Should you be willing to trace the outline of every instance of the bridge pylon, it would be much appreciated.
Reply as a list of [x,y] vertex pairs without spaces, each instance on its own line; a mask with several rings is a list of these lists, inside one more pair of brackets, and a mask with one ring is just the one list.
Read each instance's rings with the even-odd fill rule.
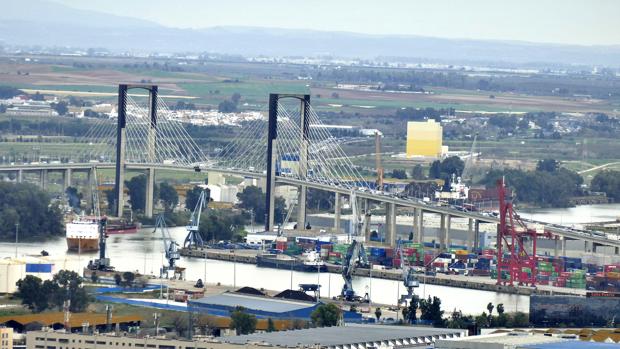
[[[266,206],[265,231],[273,231],[274,227],[275,197],[275,183],[277,158],[278,108],[278,104],[280,99],[290,98],[299,100],[301,104],[300,107],[300,143],[301,149],[299,149],[299,175],[300,179],[306,179],[308,171],[308,153],[309,141],[308,136],[309,130],[310,94],[282,94],[272,93],[269,97],[269,110],[267,140]],[[303,229],[306,223],[306,185],[300,185],[298,192],[298,213],[297,222],[298,228]]]
[[[126,133],[127,119],[127,98],[128,90],[133,89],[143,89],[149,91],[149,107],[150,125],[147,137],[148,147],[148,157],[153,164],[155,156],[155,143],[157,123],[157,109],[158,85],[128,84],[119,84],[118,95],[118,107],[117,130],[115,181],[115,196],[114,211],[117,217],[123,217],[124,199],[124,177],[127,137]],[[154,169],[149,169],[146,192],[145,215],[152,218],[153,201],[153,185]]]

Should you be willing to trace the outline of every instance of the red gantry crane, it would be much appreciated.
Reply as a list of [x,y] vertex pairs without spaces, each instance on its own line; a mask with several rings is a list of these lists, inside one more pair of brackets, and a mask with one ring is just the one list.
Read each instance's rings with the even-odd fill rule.
[[[498,187],[500,208],[499,212],[500,216],[499,230],[497,236],[497,284],[513,286],[515,282],[519,285],[524,285],[535,286],[537,270],[536,251],[537,232],[533,229],[528,228],[513,210],[512,194],[507,190],[503,178],[497,182]],[[507,280],[502,276],[502,272],[508,272],[509,280]]]

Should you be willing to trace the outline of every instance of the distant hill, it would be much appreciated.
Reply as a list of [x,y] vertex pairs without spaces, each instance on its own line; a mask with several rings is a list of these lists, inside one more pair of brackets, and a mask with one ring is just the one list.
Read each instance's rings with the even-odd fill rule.
[[194,30],[171,28],[148,21],[71,8],[57,3],[40,0],[22,0],[6,2],[0,6],[0,43],[21,45],[64,46],[83,48],[102,47],[117,51],[170,52],[208,52],[249,55],[290,56],[332,55],[339,57],[371,58],[382,57],[399,57],[456,63],[471,62],[544,63],[620,66],[620,46],[585,46],[478,40],[448,39],[415,36],[373,35],[339,32],[241,27],[217,27]]

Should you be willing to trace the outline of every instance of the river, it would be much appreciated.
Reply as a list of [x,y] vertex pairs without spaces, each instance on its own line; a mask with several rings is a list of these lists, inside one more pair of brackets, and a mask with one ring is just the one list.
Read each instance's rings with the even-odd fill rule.
[[[182,257],[178,265],[186,268],[186,278],[190,280],[206,279],[208,283],[236,286],[248,286],[279,291],[292,287],[297,290],[299,283],[321,283],[323,297],[327,295],[331,297],[338,295],[343,285],[343,281],[339,274],[325,273],[310,273],[258,267],[254,265],[214,260],[206,260],[206,266],[204,259]],[[159,273],[159,269],[163,262],[163,244],[160,236],[155,236],[152,229],[141,229],[138,233],[130,235],[114,235],[108,239],[108,256],[115,267],[119,270],[129,270],[154,275]],[[442,308],[447,312],[457,308],[467,314],[478,314],[485,310],[489,302],[496,304],[503,303],[508,311],[518,310],[525,312],[529,311],[529,297],[474,290],[432,285],[422,285],[415,292],[422,297],[437,296],[442,300]],[[58,268],[65,268],[80,272],[90,259],[97,258],[97,253],[67,253],[65,239],[54,239],[44,243],[18,243],[18,256],[39,254],[44,248],[55,261]],[[354,282],[354,289],[361,294],[368,292],[374,302],[394,305],[401,293],[406,292],[401,282],[367,277],[355,277]],[[15,243],[0,243],[0,257],[12,257],[15,253]],[[172,237],[181,244],[185,236],[185,227],[169,228]]]
[[[321,273],[311,273],[264,268],[260,268],[254,265],[213,260],[208,260],[182,257],[178,264],[187,268],[186,278],[190,280],[206,279],[208,283],[236,286],[248,286],[279,291],[292,287],[296,289],[300,283],[320,283],[322,287],[322,296],[337,296],[344,284],[339,274]],[[138,233],[129,235],[112,235],[108,240],[108,256],[115,267],[119,270],[132,270],[147,274],[158,274],[163,261],[163,244],[160,236],[153,234],[153,229],[141,229]],[[466,314],[478,314],[485,310],[489,302],[496,304],[503,303],[507,311],[529,311],[529,297],[491,292],[432,285],[422,285],[415,291],[421,297],[436,296],[442,300],[442,308],[448,313],[457,308]],[[595,221],[608,221],[620,216],[620,204],[611,205],[588,205],[575,208],[540,210],[524,215],[547,221],[561,223],[585,223]],[[18,255],[39,254],[41,250],[46,250],[55,261],[58,268],[65,268],[79,272],[92,259],[97,257],[97,253],[67,253],[65,238],[60,238],[41,243],[18,243]],[[362,277],[355,277],[354,282],[354,289],[361,294],[368,292],[374,302],[394,305],[405,289],[399,281]],[[0,258],[15,256],[15,243],[0,243]],[[184,227],[168,228],[173,238],[180,243],[184,240],[186,232]]]

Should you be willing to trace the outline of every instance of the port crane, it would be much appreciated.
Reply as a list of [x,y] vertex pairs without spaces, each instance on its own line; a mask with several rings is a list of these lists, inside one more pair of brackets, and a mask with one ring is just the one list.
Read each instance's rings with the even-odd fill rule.
[[180,259],[180,254],[177,248],[178,245],[175,241],[171,236],[166,224],[164,214],[162,213],[157,216],[155,230],[152,232],[155,233],[159,230],[161,234],[164,246],[164,251],[165,257],[167,261],[167,265],[162,265],[160,272],[160,277],[169,278],[169,272],[172,271],[173,273],[173,278],[177,278],[182,279],[183,277],[182,273],[178,271],[178,267],[176,265],[176,261]]
[[367,294],[363,297],[357,296],[353,288],[352,283],[354,273],[358,266],[368,267],[368,259],[365,251],[362,242],[356,240],[352,240],[345,257],[342,268],[342,275],[344,282],[340,297],[346,301],[369,301]]
[[342,275],[344,283],[341,293],[340,298],[346,301],[369,301],[367,294],[363,297],[357,296],[353,288],[352,282],[354,273],[358,266],[367,267],[369,265],[367,256],[359,233],[360,227],[355,194],[352,192],[350,197],[352,213],[352,217],[350,221],[349,238],[350,244],[342,264]]
[[419,282],[414,270],[406,261],[401,240],[399,240],[398,243],[397,248],[400,260],[402,273],[402,278],[404,286],[407,291],[407,295],[401,295],[400,302],[405,303],[413,298],[413,294],[414,288],[419,287]]
[[200,194],[198,201],[190,217],[190,222],[188,226],[186,226],[188,233],[183,243],[183,247],[187,249],[198,248],[204,248],[204,242],[200,233],[199,230],[200,219],[202,211],[208,207],[209,194],[208,190],[205,185],[201,185],[200,188],[203,189]]
[[106,258],[106,241],[107,237],[106,230],[107,217],[101,217],[100,204],[99,206],[98,184],[96,167],[92,168],[91,186],[92,212],[99,224],[99,258],[88,261],[87,269],[95,271],[113,271],[114,267],[111,266],[109,258]]

